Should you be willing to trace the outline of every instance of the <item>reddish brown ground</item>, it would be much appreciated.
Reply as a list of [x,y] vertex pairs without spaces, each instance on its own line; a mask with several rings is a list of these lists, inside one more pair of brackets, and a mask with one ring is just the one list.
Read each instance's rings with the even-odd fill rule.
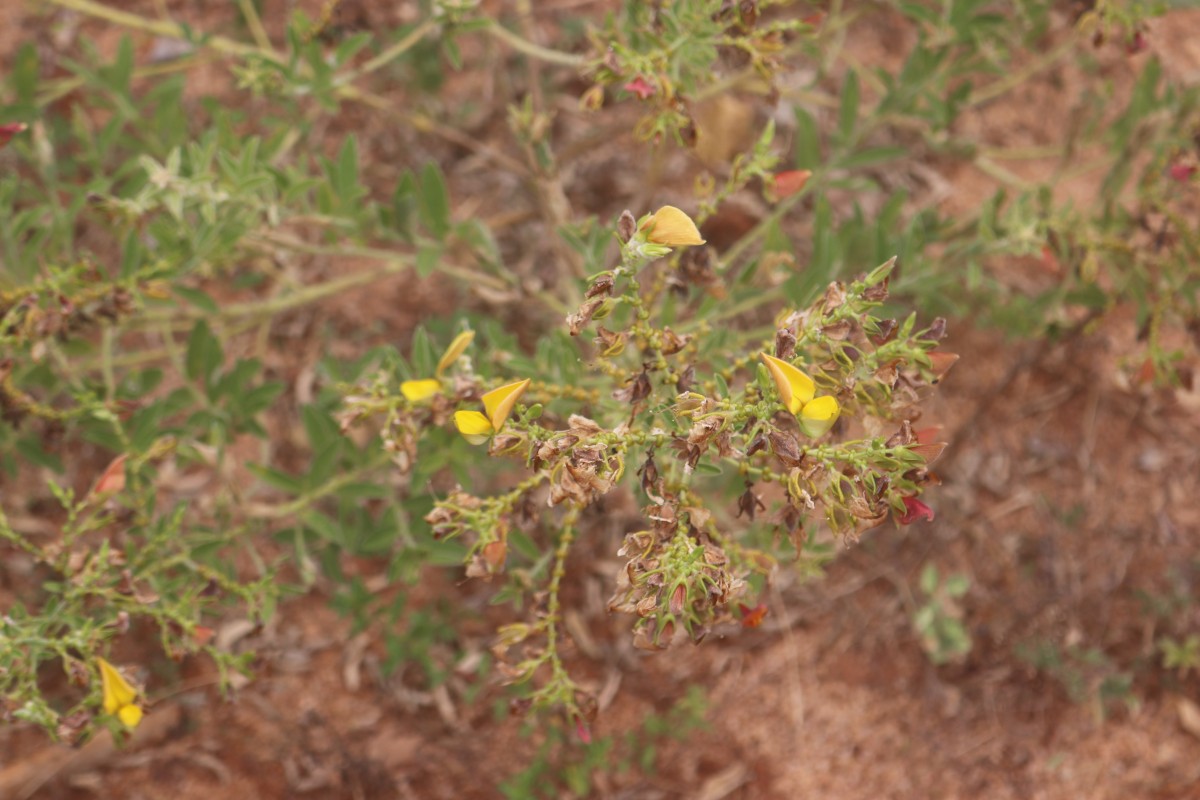
[[[577,641],[571,667],[606,700],[592,735],[619,736],[682,698],[689,684],[702,685],[710,701],[706,729],[681,742],[660,741],[655,774],[596,772],[596,795],[631,798],[1148,798],[1200,798],[1200,740],[1179,722],[1182,699],[1197,696],[1197,676],[1176,679],[1159,671],[1153,643],[1163,630],[1139,602],[1139,592],[1190,591],[1193,600],[1172,623],[1181,630],[1200,630],[1195,588],[1200,577],[1200,393],[1130,388],[1119,367],[1133,340],[1132,322],[1118,315],[1096,330],[1058,344],[1007,342],[1000,335],[954,324],[948,347],[962,355],[928,418],[944,423],[953,445],[938,468],[946,483],[927,497],[938,512],[937,522],[876,530],[840,554],[823,581],[803,585],[785,571],[771,593],[767,624],[651,656],[630,647],[626,619],[610,619],[603,609],[616,551],[612,536],[597,530],[582,542],[570,566]],[[239,642],[262,654],[258,678],[225,701],[215,691],[209,663],[186,663],[179,688],[161,695],[132,746],[114,753],[103,740],[74,756],[17,727],[0,731],[0,776],[21,768],[36,778],[11,796],[42,798],[466,798],[498,796],[495,785],[526,765],[541,738],[521,735],[519,721],[492,713],[504,691],[492,685],[468,701],[471,655],[486,651],[492,628],[482,623],[465,624],[458,645],[469,656],[442,690],[424,691],[414,668],[383,677],[378,643],[358,637],[327,606],[331,587],[322,583],[310,595],[285,603],[271,625]],[[297,384],[322,348],[353,354],[369,341],[401,341],[429,304],[454,306],[439,285],[398,278],[295,316],[292,326],[306,346],[273,352],[271,366]],[[932,667],[911,628],[918,573],[929,562],[970,577],[971,589],[962,606],[975,646],[964,664]],[[992,143],[1010,146],[1054,142],[1057,105],[1074,78],[1068,71],[1035,84],[1012,102],[986,108],[962,122]],[[1117,667],[1076,667],[1087,698],[1112,670],[1133,673],[1131,703],[1072,702],[1063,683],[1016,655],[1018,648],[1044,642],[1059,648],[1097,648]],[[364,157],[393,180],[393,167],[437,156],[460,189],[481,169],[476,156],[404,132],[364,137]],[[581,213],[638,205],[629,175],[606,176],[603,151],[580,157],[568,194]],[[1200,66],[1200,16],[1177,13],[1150,32],[1172,74],[1193,81]],[[417,605],[443,599],[482,610],[489,588],[431,570],[412,596]],[[995,187],[971,169],[947,166],[938,183],[947,208],[968,209]],[[472,195],[499,224],[524,225],[519,213],[507,219],[503,180],[478,177]],[[886,62],[888,24],[861,27],[861,59]],[[0,33],[0,59],[22,35],[33,35],[46,17],[33,15]],[[499,118],[485,134],[495,146],[512,153]],[[371,11],[382,25],[408,19],[402,12]],[[111,30],[83,21],[99,42],[111,42]],[[378,585],[379,565],[361,562],[356,568]],[[1109,67],[1116,81],[1128,81],[1128,63]],[[1012,168],[1032,179],[1040,166],[1032,161]],[[318,338],[321,325],[331,325],[335,341]],[[1086,181],[1062,189],[1086,197]],[[285,441],[289,419],[275,421]]]

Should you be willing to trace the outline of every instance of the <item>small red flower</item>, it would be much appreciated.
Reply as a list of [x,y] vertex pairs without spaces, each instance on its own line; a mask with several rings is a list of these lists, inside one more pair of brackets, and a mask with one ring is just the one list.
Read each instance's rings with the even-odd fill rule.
[[922,519],[933,521],[935,517],[935,513],[933,509],[924,503],[912,497],[905,497],[903,500],[906,510],[904,514],[899,516],[897,521],[902,525],[908,525]]
[[125,464],[127,455],[123,454],[113,459],[98,478],[90,493],[93,496],[105,496],[123,491],[126,484]]
[[1170,178],[1175,181],[1181,183],[1188,183],[1200,168],[1194,164],[1186,164],[1177,162],[1170,165],[1167,171]]
[[28,126],[24,123],[10,123],[6,124],[0,124],[0,147],[6,145],[16,134],[26,130]]
[[592,743],[592,737],[588,726],[583,718],[576,718],[576,735],[583,744],[587,745]]
[[739,603],[738,606],[742,616],[741,625],[746,628],[756,628],[760,626],[768,613],[768,609],[765,603],[760,603],[752,608],[744,604]]
[[1148,48],[1148,41],[1142,31],[1138,31],[1127,41],[1126,48],[1127,55],[1135,55],[1144,51]]
[[811,170],[787,170],[774,175],[774,192],[776,199],[781,200],[793,195],[802,190],[812,175]]
[[657,91],[656,87],[642,76],[639,75],[632,80],[625,84],[622,88],[634,94],[641,100],[645,100],[654,95]]

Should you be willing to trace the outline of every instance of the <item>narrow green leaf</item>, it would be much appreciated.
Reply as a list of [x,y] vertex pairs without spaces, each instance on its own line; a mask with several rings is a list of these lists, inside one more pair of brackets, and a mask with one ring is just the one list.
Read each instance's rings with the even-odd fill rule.
[[173,292],[188,303],[208,313],[214,314],[218,314],[220,309],[217,304],[208,294],[203,291],[182,286],[173,286]]
[[450,212],[448,192],[440,169],[435,162],[428,162],[422,171],[419,190],[419,210],[422,222],[429,231],[440,238],[448,232],[450,225]]
[[797,106],[795,112],[796,128],[795,132],[794,153],[795,166],[800,169],[814,170],[821,164],[821,157],[820,138],[815,118],[807,111]]
[[908,152],[905,148],[897,147],[878,147],[863,150],[841,159],[838,165],[845,169],[852,169],[875,165],[905,156]]
[[845,81],[843,85],[839,113],[839,121],[838,126],[840,145],[847,146],[852,142],[859,110],[860,92],[859,79],[855,71],[849,70],[846,75]]
[[195,324],[189,337],[185,362],[186,375],[189,379],[200,381],[207,387],[211,383],[214,373],[223,361],[223,351],[219,341],[203,319]]

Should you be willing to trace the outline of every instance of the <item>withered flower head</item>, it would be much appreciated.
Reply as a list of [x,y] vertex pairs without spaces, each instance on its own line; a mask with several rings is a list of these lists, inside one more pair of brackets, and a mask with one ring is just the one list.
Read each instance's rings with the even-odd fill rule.
[[624,388],[616,390],[612,393],[613,399],[633,405],[649,397],[652,391],[651,383],[647,372],[644,370],[628,380]]
[[785,361],[791,361],[795,354],[795,348],[797,340],[795,333],[789,328],[783,327],[776,330],[775,343],[775,358]]
[[760,496],[753,491],[753,484],[747,481],[745,492],[739,497],[737,505],[738,507],[737,517],[746,516],[748,520],[753,521],[758,510],[766,510],[766,506],[762,501]]
[[800,466],[804,457],[797,440],[792,434],[778,430],[772,430],[769,435],[770,444],[775,455],[786,466],[791,468]]
[[619,240],[624,244],[629,242],[632,238],[636,231],[636,220],[633,214],[630,210],[626,209],[622,213],[619,218],[617,225],[617,232]]
[[612,273],[606,272],[597,277],[589,287],[585,294],[588,299],[598,296],[607,296],[611,294],[615,282]]

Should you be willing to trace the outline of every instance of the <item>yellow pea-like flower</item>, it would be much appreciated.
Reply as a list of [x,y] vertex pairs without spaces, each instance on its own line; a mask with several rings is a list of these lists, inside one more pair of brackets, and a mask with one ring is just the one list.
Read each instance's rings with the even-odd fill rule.
[[646,241],[670,247],[700,245],[706,242],[701,237],[698,229],[693,220],[685,213],[676,207],[667,205],[661,208],[643,221],[639,229],[645,232]]
[[96,659],[101,675],[104,712],[115,716],[129,729],[135,728],[140,722],[144,714],[143,710],[136,702],[137,692],[115,667],[101,657]]
[[828,432],[836,422],[840,413],[840,405],[834,396],[815,397],[815,383],[808,375],[790,363],[762,352],[760,356],[772,377],[781,400],[785,406],[797,419],[800,426],[809,437],[818,438]]
[[456,426],[462,435],[472,444],[480,444],[503,427],[517,401],[530,384],[531,379],[525,379],[495,389],[483,395],[485,414],[478,411],[468,410],[457,411],[454,416]]
[[813,438],[818,438],[828,432],[836,421],[840,413],[840,407],[836,398],[829,396],[823,396],[814,399],[804,405],[797,418],[800,425],[807,435]]
[[451,366],[463,353],[472,342],[475,335],[474,331],[468,330],[459,333],[454,339],[443,354],[437,365],[434,378],[415,379],[402,382],[400,388],[402,394],[410,403],[419,403],[441,392],[442,384],[440,379],[443,372]]
[[413,403],[420,402],[440,392],[442,383],[436,379],[420,379],[401,382],[400,391],[406,399]]
[[809,376],[791,363],[762,352],[761,357],[775,383],[782,402],[793,415],[798,414],[805,405],[813,400],[815,393],[815,384]]
[[495,432],[489,419],[479,411],[471,410],[461,410],[455,412],[454,417],[455,424],[461,434],[472,444],[482,444]]

